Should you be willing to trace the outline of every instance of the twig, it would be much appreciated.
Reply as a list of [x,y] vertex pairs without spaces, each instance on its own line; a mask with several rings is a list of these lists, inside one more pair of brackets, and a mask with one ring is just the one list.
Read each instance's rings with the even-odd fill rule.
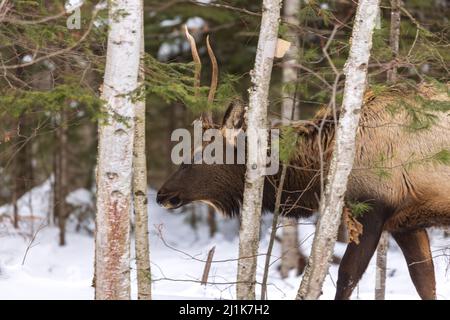
[[258,12],[254,12],[246,9],[235,7],[230,5],[214,3],[210,2],[211,3],[205,3],[193,0],[188,1],[188,2],[199,6],[206,7],[204,6],[220,8],[234,11],[244,13],[249,15],[254,16],[260,17],[262,14]]
[[328,53],[328,49],[335,36],[338,29],[339,29],[339,25],[335,25],[329,39],[328,40],[326,44],[322,49],[322,51],[328,62],[336,75],[340,75],[340,73],[335,66],[334,62],[333,62]]
[[152,15],[155,15],[160,12],[166,10],[175,5],[179,3],[185,2],[182,0],[172,0],[163,4],[158,7],[154,8],[155,7],[150,7]]
[[413,24],[415,24],[417,28],[427,33],[431,33],[428,30],[423,27],[422,26],[412,15],[404,6],[400,6],[400,10],[411,20]]
[[33,235],[27,247],[23,257],[21,265],[23,266],[25,263],[26,258],[29,251],[33,246],[32,246],[39,232],[47,226],[49,224],[44,224],[45,220],[44,220],[36,231]]
[[213,248],[212,247],[208,253],[207,259],[203,273],[201,283],[202,285],[206,285],[208,281],[208,278],[212,262],[213,257],[215,252],[215,245]]
[[316,77],[318,79],[330,89],[332,89],[332,87],[322,76],[315,72],[311,69],[299,63],[292,63],[286,62],[288,63],[279,63],[275,65],[288,68],[290,67],[293,68],[301,69],[310,73]]
[[[57,14],[39,19],[35,20],[24,20],[12,18],[3,18],[0,22],[21,25],[29,25],[40,24],[48,22],[54,20],[56,20],[68,14],[69,13],[64,10]],[[0,5],[0,9],[1,11],[1,7]]]
[[418,38],[420,29],[418,27],[416,30],[416,34],[412,45],[411,46],[411,47],[408,52],[407,57],[410,57],[411,54],[413,49],[414,48]]
[[2,0],[0,4],[0,22],[2,21],[10,9],[11,7],[11,5],[8,5],[8,1],[10,0]]
[[66,48],[59,50],[55,51],[44,56],[42,56],[36,59],[34,59],[29,62],[24,63],[20,64],[3,66],[0,68],[7,69],[15,69],[27,67],[33,65],[37,63],[56,56],[69,52],[75,48],[81,43],[85,40],[90,33],[94,25],[95,19],[97,15],[100,10],[99,8],[94,8],[93,11],[91,20],[89,25],[86,31],[85,32],[77,42],[70,46]]
[[[184,255],[193,260],[206,263],[207,261],[208,260],[200,259],[186,252],[172,246],[167,243],[162,234],[162,225],[155,225],[156,230],[159,237],[165,246],[170,249],[174,251]],[[217,260],[211,260],[211,263],[217,263],[232,262],[237,261],[243,259],[247,259],[255,257],[253,256],[246,256],[246,257]],[[257,254],[256,257],[266,255],[264,254]]]
[[269,242],[266,256],[263,277],[261,288],[261,300],[267,300],[267,283],[271,256],[277,228],[279,214],[280,212],[280,207],[283,189],[285,179],[287,170],[287,166],[283,164],[279,184],[277,190],[275,206],[274,215],[272,222],[272,228]]

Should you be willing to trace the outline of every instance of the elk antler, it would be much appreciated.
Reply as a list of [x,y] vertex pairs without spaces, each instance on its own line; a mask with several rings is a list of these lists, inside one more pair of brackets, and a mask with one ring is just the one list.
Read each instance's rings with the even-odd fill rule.
[[208,103],[212,103],[214,99],[217,88],[218,82],[218,65],[217,60],[211,47],[209,40],[209,34],[206,39],[208,54],[210,58],[212,66],[212,75],[210,89],[208,97]]
[[195,67],[195,72],[194,76],[195,78],[194,87],[195,91],[195,95],[198,96],[200,85],[201,67],[201,62],[196,45],[195,38],[194,40],[193,36],[189,33],[187,25],[185,25],[185,33],[188,40],[190,44],[192,56],[194,61]]
[[[195,72],[194,76],[195,78],[194,87],[195,91],[195,95],[198,96],[199,92],[200,85],[201,67],[201,62],[196,45],[195,40],[188,30],[187,25],[185,25],[185,33],[188,40],[190,44],[192,56],[195,64]],[[217,61],[215,57],[212,49],[209,42],[209,35],[207,38],[207,43],[208,53],[210,57],[212,64],[212,77],[210,91],[208,97],[208,101],[209,103],[213,102],[215,93],[217,88],[218,78],[218,70]],[[209,124],[213,124],[212,114],[210,111],[202,112],[201,118],[204,123]]]

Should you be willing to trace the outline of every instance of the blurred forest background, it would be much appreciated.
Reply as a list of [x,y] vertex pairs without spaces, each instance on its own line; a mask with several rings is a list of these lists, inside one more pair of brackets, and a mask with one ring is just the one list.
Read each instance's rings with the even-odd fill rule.
[[[95,213],[93,207],[75,208],[68,200],[68,195],[81,188],[95,192],[95,168],[97,149],[97,123],[102,120],[99,101],[106,51],[106,10],[93,10],[99,2],[85,0],[80,13],[80,28],[68,29],[67,24],[72,17],[65,12],[69,3],[57,0],[27,1],[8,1],[2,0],[0,10],[0,205],[11,203],[14,211],[13,224],[20,228],[16,203],[27,191],[51,178],[53,195],[49,219],[61,228],[60,245],[65,243],[64,229],[68,218],[77,222],[77,228],[90,229],[85,219],[92,221]],[[182,28],[186,24],[196,39],[203,64],[202,85],[209,84],[211,71],[204,38],[209,34],[220,68],[220,86],[214,116],[215,122],[220,122],[227,100],[237,95],[246,100],[249,83],[249,72],[253,65],[258,37],[261,1],[248,0],[204,1],[178,0],[145,0],[145,40],[147,56],[147,155],[149,172],[148,185],[156,189],[174,169],[170,159],[171,146],[170,137],[172,130],[180,127],[191,128],[191,122],[199,116],[199,109],[185,99],[189,92],[180,83],[182,76],[190,81],[193,67],[191,53]],[[336,87],[335,97],[339,105],[344,82],[343,76],[336,77],[343,67],[348,55],[349,40],[356,3],[350,0],[310,0],[301,2],[295,20],[283,19],[280,30],[280,37],[298,45],[295,68],[299,79],[289,84],[282,81],[283,59],[275,60],[270,96],[270,117],[274,122],[280,119],[281,105],[285,94],[295,92],[298,117],[308,120],[320,106],[329,104]],[[423,80],[445,82],[449,80],[449,62],[450,4],[444,0],[405,0],[401,12],[400,53],[395,58],[389,46],[390,2],[383,0],[379,21],[375,34],[369,69],[369,83],[374,92],[386,86],[386,74],[394,65],[398,67],[399,81],[412,85]],[[189,221],[195,227],[196,219],[194,210]]]

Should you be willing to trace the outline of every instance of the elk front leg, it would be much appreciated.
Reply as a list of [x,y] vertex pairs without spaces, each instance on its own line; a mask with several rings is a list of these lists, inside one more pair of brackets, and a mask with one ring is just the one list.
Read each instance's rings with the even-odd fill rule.
[[338,300],[342,300],[349,299],[353,291],[367,267],[369,262],[375,251],[381,235],[385,220],[385,212],[381,206],[374,206],[373,209],[368,212],[364,213],[362,217],[358,219],[362,226],[364,227],[359,239],[359,245],[353,242],[349,244],[343,257],[339,268],[337,284],[337,289],[335,299]]
[[420,297],[425,300],[431,300],[436,299],[436,286],[434,268],[428,235],[425,229],[416,229],[418,230],[403,232],[397,232],[392,234],[394,238],[400,247],[405,257],[411,278]]

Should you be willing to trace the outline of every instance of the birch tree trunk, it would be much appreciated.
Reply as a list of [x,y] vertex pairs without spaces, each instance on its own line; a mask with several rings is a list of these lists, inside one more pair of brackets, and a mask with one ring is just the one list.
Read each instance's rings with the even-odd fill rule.
[[[286,66],[283,67],[282,72],[283,89],[282,116],[282,121],[290,120],[294,120],[298,118],[298,111],[296,107],[295,94],[292,84],[296,84],[298,77],[298,70],[292,66],[297,61],[299,41],[297,33],[293,29],[288,29],[287,35],[288,39],[292,44],[284,59]],[[284,4],[283,14],[284,20],[298,27],[299,23],[298,15],[300,7],[300,0],[286,0]]]
[[[397,66],[396,66],[399,49],[399,43],[400,29],[401,15],[400,10],[401,0],[391,0],[391,11],[390,34],[389,42],[393,55],[394,66],[387,72],[387,79],[388,83],[395,83],[397,79]],[[385,300],[386,280],[387,258],[387,254],[389,247],[389,235],[387,232],[383,232],[377,248],[375,289],[375,300]]]
[[[145,97],[136,103],[135,128],[135,135],[133,157],[133,182],[134,202],[135,224],[135,243],[138,293],[138,300],[151,300],[151,281],[150,254],[148,233],[147,182],[146,150],[145,147],[146,141],[145,136],[146,104]],[[143,67],[145,51],[144,33],[143,31],[144,27],[142,22],[141,45],[141,64],[139,74],[139,86],[144,85],[145,75]],[[140,0],[142,6],[143,8],[143,0]]]
[[277,41],[280,14],[281,0],[263,0],[262,18],[254,69],[251,72],[252,86],[249,90],[249,107],[246,115],[247,127],[247,159],[243,205],[239,238],[239,253],[237,283],[237,299],[255,299],[255,289],[257,256],[259,243],[260,223],[262,204],[262,195],[264,183],[264,169],[267,150],[268,137],[267,126],[267,113],[269,86]]
[[300,264],[301,259],[303,258],[299,248],[298,220],[293,219],[283,218],[282,236],[281,243],[281,262],[280,273],[282,278],[286,278],[289,276],[289,272],[293,269],[297,269],[299,274],[301,273],[303,264]]
[[401,0],[391,0],[391,13],[390,32],[390,36],[389,41],[393,56],[394,64],[392,69],[388,70],[387,78],[388,82],[392,83],[396,82],[397,78],[397,66],[396,66],[399,50],[400,25],[401,21],[401,15],[400,8],[402,4]]
[[[283,217],[282,221],[281,262],[280,273],[283,279],[288,276],[290,270],[299,268],[299,262],[302,255],[299,249],[297,221]],[[298,70],[289,63],[282,70],[283,92],[282,113],[282,121],[291,120],[295,120],[299,118],[299,112],[296,101],[296,90],[293,90],[293,84],[297,85],[298,77]],[[299,22],[298,15],[300,7],[300,0],[286,0],[284,3],[283,15],[285,20],[294,25],[298,26]],[[297,33],[290,28],[287,33],[288,39],[292,44],[291,48],[285,56],[285,62],[295,62],[297,61],[299,41]]]
[[389,239],[389,235],[385,230],[380,238],[377,249],[376,264],[376,268],[375,291],[375,300],[385,300],[386,279],[387,261],[387,255]]
[[336,131],[336,139],[325,190],[322,196],[319,209],[320,217],[316,229],[312,250],[304,276],[297,295],[297,299],[318,299],[327,273],[340,223],[348,177],[352,169],[355,151],[355,141],[366,83],[368,65],[372,43],[372,36],[378,11],[379,0],[359,0],[352,33],[350,53],[344,69],[346,76],[341,116]]
[[130,299],[130,225],[133,147],[135,127],[134,123],[135,107],[130,95],[137,87],[138,73],[140,57],[140,50],[142,15],[142,5],[140,0],[116,0],[109,2],[109,26],[107,55],[102,98],[106,103],[103,110],[107,113],[107,119],[99,125],[99,139],[97,173],[97,213],[96,220],[95,299]]

